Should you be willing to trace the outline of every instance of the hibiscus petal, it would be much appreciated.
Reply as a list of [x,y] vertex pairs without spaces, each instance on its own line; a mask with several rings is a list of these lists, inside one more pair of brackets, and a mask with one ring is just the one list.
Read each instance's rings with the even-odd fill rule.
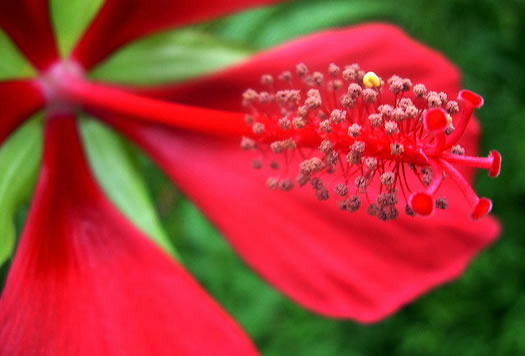
[[73,52],[73,56],[87,69],[91,68],[117,49],[130,41],[155,31],[159,31],[174,26],[180,26],[189,24],[254,6],[273,3],[279,0],[252,0],[232,1],[222,0],[218,1],[210,0],[201,1],[197,3],[189,1],[159,0],[142,1],[138,0],[107,0],[92,24]]
[[150,153],[155,160],[221,230],[241,256],[269,282],[302,305],[322,314],[337,317],[348,317],[364,322],[376,321],[390,314],[429,289],[459,276],[472,258],[498,235],[501,227],[492,216],[475,223],[469,219],[469,210],[455,187],[449,184],[440,191],[449,198],[449,210],[440,212],[430,218],[413,218],[404,216],[393,222],[383,223],[367,215],[364,209],[354,214],[340,211],[334,201],[319,202],[310,189],[298,189],[292,192],[268,191],[264,183],[270,172],[250,170],[250,158],[239,150],[238,144],[202,135],[180,132],[157,126],[127,122],[113,118],[108,121],[125,133]]
[[183,268],[156,247],[113,207],[93,179],[83,154],[75,121],[71,116],[54,116],[48,120],[43,168],[26,227],[0,305],[0,355],[199,355],[257,355],[253,346],[235,323],[201,288]]
[[0,26],[13,40],[25,55],[38,69],[43,70],[48,68],[59,58],[59,54],[55,39],[54,33],[49,14],[49,0],[0,0]]
[[26,119],[44,106],[44,95],[34,81],[28,80],[10,80],[8,81],[0,81],[0,144]]

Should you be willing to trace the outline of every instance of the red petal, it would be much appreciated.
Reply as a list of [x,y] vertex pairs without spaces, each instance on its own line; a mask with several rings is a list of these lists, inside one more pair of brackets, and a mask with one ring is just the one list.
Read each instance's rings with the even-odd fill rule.
[[251,343],[235,323],[201,288],[185,270],[155,246],[114,208],[94,181],[84,158],[75,122],[70,116],[50,118],[47,125],[44,164],[26,227],[0,305],[0,355],[75,355],[79,356],[96,355],[258,355]]
[[59,57],[59,53],[55,39],[54,32],[50,17],[49,0],[0,0],[0,26],[11,38],[30,61],[40,70],[44,70],[50,67]]
[[169,27],[185,25],[258,5],[273,3],[280,0],[244,0],[240,1],[214,0],[201,0],[197,2],[168,0],[107,0],[95,20],[74,51],[73,56],[87,69],[91,68],[101,61],[117,49],[130,41],[155,31],[163,30]]
[[0,81],[0,146],[8,136],[26,119],[44,106],[44,97],[42,92],[35,82],[28,80],[14,80],[10,81]]
[[[395,74],[412,79],[414,84],[421,83],[425,84],[429,90],[445,91],[451,99],[456,97],[460,88],[460,74],[457,68],[436,51],[412,39],[398,28],[387,24],[367,24],[344,29],[321,32],[300,38],[256,55],[245,62],[213,75],[182,84],[139,90],[143,94],[175,101],[186,104],[225,110],[244,112],[241,97],[243,92],[249,88],[260,88],[260,79],[263,74],[279,75],[282,71],[295,69],[296,64],[304,62],[311,72],[316,71],[326,72],[328,64],[332,62],[341,65],[357,63],[365,70],[373,71],[386,80]],[[472,155],[476,155],[478,151],[479,123],[472,119],[460,143]],[[461,172],[471,179],[473,170],[461,168]]]
[[413,218],[405,216],[394,222],[382,223],[366,214],[365,209],[355,214],[340,211],[334,201],[319,202],[310,189],[299,189],[293,192],[268,191],[265,186],[265,179],[272,173],[252,170],[249,155],[241,152],[238,144],[200,135],[173,131],[163,128],[112,119],[112,123],[144,147],[177,184],[192,198],[222,231],[243,258],[273,285],[301,304],[319,313],[337,317],[349,317],[366,323],[383,318],[426,291],[461,274],[468,262],[499,234],[500,226],[494,218],[487,217],[474,224],[469,217],[470,212],[461,195],[453,186],[443,187],[440,191],[449,198],[449,210],[441,211],[430,218]]

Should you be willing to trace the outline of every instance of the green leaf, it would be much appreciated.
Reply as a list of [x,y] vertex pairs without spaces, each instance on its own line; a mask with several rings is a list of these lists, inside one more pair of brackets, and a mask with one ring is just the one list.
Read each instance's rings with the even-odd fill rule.
[[101,185],[110,198],[121,210],[125,215],[167,252],[178,258],[176,251],[163,229],[139,172],[133,163],[129,154],[124,147],[124,141],[111,130],[94,119],[84,118],[81,122],[81,130],[90,163]]
[[35,75],[35,71],[30,63],[29,63],[7,35],[0,29],[0,53],[1,57],[0,64],[0,80],[24,77],[30,77]]
[[14,250],[16,235],[14,224],[14,216],[19,205],[29,198],[35,184],[42,157],[42,152],[43,134],[41,115],[29,121],[18,130],[4,143],[0,149],[0,267],[11,256]]
[[103,3],[103,0],[51,0],[51,15],[53,20],[56,33],[57,33],[59,49],[62,56],[67,57],[75,44],[79,39],[98,12]]
[[368,19],[386,18],[390,16],[397,5],[387,0],[372,1],[368,0],[355,0],[350,2],[346,0],[320,1],[304,0],[300,1],[285,2],[276,6],[256,9],[203,25],[203,28],[208,28],[216,34],[223,38],[249,44],[255,48],[263,48],[276,45],[297,37],[320,30],[324,30],[339,26],[344,26]]
[[249,56],[251,51],[224,41],[220,42],[217,38],[195,30],[178,30],[156,34],[135,42],[124,48],[94,70],[91,77],[119,83],[140,85],[149,84],[157,84],[182,80],[206,74],[236,63]]

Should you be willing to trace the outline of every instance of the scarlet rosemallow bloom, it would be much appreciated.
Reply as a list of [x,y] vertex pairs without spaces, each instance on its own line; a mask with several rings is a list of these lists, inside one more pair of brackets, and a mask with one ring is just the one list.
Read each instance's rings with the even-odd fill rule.
[[[128,1],[108,0],[68,61],[59,61],[45,1],[0,2],[0,24],[41,73],[35,80],[2,82],[1,99],[10,104],[0,129],[4,139],[30,114],[45,106],[49,109],[43,167],[28,220],[0,305],[0,343],[3,354],[22,353],[45,354],[172,354],[252,354],[256,352],[233,322],[209,299],[182,268],[151,245],[105,198],[88,169],[76,127],[75,112],[82,108],[119,129],[147,151],[220,228],[242,256],[270,282],[303,305],[323,314],[366,321],[379,320],[430,288],[458,275],[470,259],[499,233],[499,224],[491,217],[465,224],[463,201],[447,183],[439,191],[448,192],[449,210],[426,219],[401,219],[381,225],[362,212],[351,216],[332,205],[321,204],[303,191],[269,193],[263,186],[268,172],[246,170],[251,159],[238,148],[238,137],[249,134],[240,103],[240,94],[266,73],[278,73],[304,60],[311,70],[319,70],[331,62],[346,63],[358,60],[364,68],[372,68],[383,77],[398,74],[454,95],[458,89],[458,72],[438,54],[413,41],[392,26],[372,25],[312,35],[258,55],[244,64],[205,79],[185,85],[132,92],[88,81],[83,74],[124,43],[145,33],[197,19],[231,9],[229,3],[215,3],[208,10],[202,2],[197,16],[187,6],[167,1]],[[474,121],[463,136],[461,143],[470,154],[475,154],[479,129]],[[210,107],[205,109],[158,100],[170,98],[183,103]],[[472,169],[460,171],[470,180]]]
[[[295,189],[290,192],[263,190],[268,177],[297,178],[284,170],[274,171],[267,160],[261,169],[247,169],[254,161],[250,153],[239,154],[239,142],[173,130],[150,124],[131,124],[113,116],[108,121],[141,145],[221,230],[240,255],[269,282],[302,305],[324,315],[335,317],[348,317],[364,322],[378,321],[431,288],[459,276],[470,260],[500,233],[500,225],[491,215],[476,221],[471,220],[472,205],[461,189],[467,189],[469,199],[475,196],[465,184],[458,188],[454,180],[472,182],[474,171],[468,163],[455,166],[462,178],[444,180],[437,197],[447,197],[448,209],[426,217],[412,217],[402,213],[397,220],[382,223],[362,209],[352,215],[332,203],[319,201],[309,189]],[[276,82],[280,74],[304,62],[312,74],[317,71],[326,73],[329,63],[358,63],[386,79],[396,75],[425,85],[427,89],[446,93],[448,98],[456,98],[460,90],[460,72],[438,53],[414,41],[397,28],[383,24],[369,24],[348,29],[319,33],[296,40],[258,55],[244,63],[211,76],[188,83],[141,90],[145,94],[159,98],[224,110],[247,111],[240,96],[249,88],[257,87],[262,75],[273,74]],[[480,127],[475,117],[469,120],[468,103],[458,98],[460,109],[455,119],[455,132],[463,133],[458,142],[469,156],[477,156]],[[239,129],[240,124],[229,120],[211,129],[216,133],[228,134]],[[417,178],[406,176],[410,187],[415,192],[425,189]],[[326,175],[331,189],[343,179],[340,174],[333,179]],[[393,96],[385,85],[385,101],[393,103]],[[199,126],[195,120],[189,123],[179,121],[186,126]],[[465,119],[466,128],[460,128],[459,117]],[[297,78],[292,89],[304,84]],[[308,146],[303,153],[312,155],[312,149]],[[253,132],[248,130],[241,133],[253,137]],[[483,167],[487,162],[483,159],[476,165]],[[284,116],[280,111],[274,123]],[[349,141],[347,130],[341,134]],[[373,109],[358,105],[366,112]],[[205,176],[207,183],[197,184]],[[269,143],[277,139],[269,135]],[[347,93],[347,81],[342,94]],[[269,112],[263,106],[261,113]],[[378,197],[370,195],[371,202]],[[270,133],[280,133],[280,128]]]

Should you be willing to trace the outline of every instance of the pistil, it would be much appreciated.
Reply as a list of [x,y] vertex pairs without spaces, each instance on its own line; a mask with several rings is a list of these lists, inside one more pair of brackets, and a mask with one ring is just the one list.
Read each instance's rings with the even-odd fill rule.
[[[413,85],[409,79],[394,75],[385,83],[376,73],[362,71],[356,63],[343,69],[331,63],[326,73],[314,72],[310,74],[307,66],[301,62],[296,69],[297,77],[290,72],[282,73],[277,81],[269,74],[264,75],[261,82],[267,88],[259,92],[249,88],[243,95],[243,102],[248,111],[248,123],[253,132],[242,141],[241,148],[262,154],[253,166],[258,169],[264,166],[264,157],[268,158],[272,153],[277,156],[270,160],[270,167],[277,173],[267,181],[271,189],[292,190],[294,174],[297,185],[304,186],[310,181],[318,200],[326,200],[333,196],[346,197],[338,202],[341,209],[356,212],[366,200],[370,203],[366,211],[382,220],[398,218],[398,192],[402,193],[407,215],[431,215],[436,208],[445,209],[449,206],[446,197],[436,197],[447,176],[463,191],[472,212],[471,216],[476,219],[488,214],[492,206],[490,200],[478,197],[468,183],[450,163],[455,163],[473,167],[488,169],[491,177],[498,176],[501,166],[501,155],[493,150],[488,158],[464,156],[464,149],[456,143],[462,137],[475,108],[480,108],[484,101],[479,95],[467,90],[460,91],[457,101],[449,100],[446,93],[427,90],[423,84]],[[418,181],[423,187],[410,187]]]

